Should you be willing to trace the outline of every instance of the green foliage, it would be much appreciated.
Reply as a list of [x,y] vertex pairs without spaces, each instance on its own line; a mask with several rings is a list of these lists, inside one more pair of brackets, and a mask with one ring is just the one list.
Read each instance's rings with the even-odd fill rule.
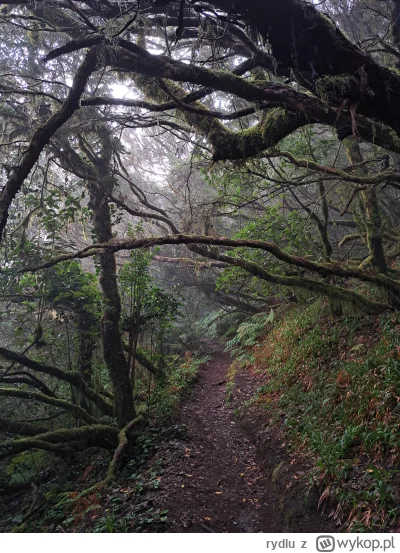
[[388,315],[379,321],[371,317],[351,318],[330,322],[319,303],[306,308],[296,308],[280,322],[253,351],[257,370],[266,376],[266,382],[258,390],[255,400],[266,407],[275,422],[284,419],[284,430],[288,441],[296,451],[305,451],[314,458],[315,468],[314,478],[325,484],[327,491],[321,502],[331,497],[336,503],[335,518],[353,531],[381,529],[395,520],[397,513],[393,483],[396,475],[394,468],[400,457],[399,438],[398,396],[400,389],[399,362],[400,340],[400,320],[398,315]]
[[271,206],[267,206],[263,217],[260,217],[246,225],[243,229],[236,233],[235,238],[242,239],[266,240],[271,242],[283,244],[287,253],[302,252],[307,252],[310,248],[309,226],[301,215],[299,211],[295,210],[286,212],[281,204]]
[[247,348],[255,345],[258,339],[265,331],[267,325],[273,323],[274,319],[274,312],[271,308],[269,314],[262,313],[254,316],[247,321],[239,325],[235,335],[226,345],[226,349],[231,351],[237,355],[241,353],[244,348]]
[[12,458],[10,462],[6,467],[5,471],[9,479],[9,483],[12,485],[28,482],[35,476],[36,476],[43,466],[46,455],[44,451],[39,450],[32,452],[24,452]]
[[141,511],[128,514],[121,518],[118,515],[114,510],[108,513],[104,516],[96,520],[93,530],[94,533],[116,533],[141,532],[145,531],[150,525],[154,527],[156,525],[161,524],[166,522],[168,513],[168,510],[162,510],[151,507]]
[[69,261],[62,264],[57,265],[46,272],[46,277],[45,297],[47,302],[55,308],[59,307],[69,308],[77,312],[82,311],[92,314],[94,317],[99,318],[101,313],[101,296],[96,275],[88,272],[84,272],[81,265],[78,261]]
[[222,336],[227,337],[231,336],[236,332],[237,328],[246,316],[247,315],[235,311],[231,312],[223,310],[217,310],[215,311],[211,311],[195,324],[195,328],[199,335],[215,339]]
[[[266,206],[263,217],[258,217],[235,234],[234,238],[240,239],[269,241],[277,244],[288,253],[308,255],[317,251],[319,247],[315,242],[313,237],[314,233],[309,221],[303,218],[298,210],[287,212],[282,205],[278,204],[273,206]],[[251,277],[248,272],[236,267],[230,267],[223,270],[216,282],[216,288],[225,292],[232,292],[240,287],[260,300],[268,296],[285,293],[281,286],[270,284],[255,277]],[[227,255],[240,258],[255,263],[269,271],[278,274],[286,274],[287,266],[265,251],[248,248],[235,248],[234,252],[227,252]]]
[[191,352],[185,354],[185,360],[179,363],[179,357],[175,358],[165,367],[165,376],[164,381],[158,384],[152,396],[152,400],[151,411],[155,417],[165,421],[171,420],[175,417],[177,408],[183,394],[189,390],[201,366],[207,362],[209,358],[205,356],[201,357],[195,357]]
[[179,303],[172,295],[155,286],[149,268],[156,251],[135,250],[130,253],[130,261],[124,264],[118,275],[120,287],[122,306],[121,326],[123,330],[137,335],[151,328],[157,337],[158,341],[161,341],[166,330],[172,325],[173,321],[178,316]]

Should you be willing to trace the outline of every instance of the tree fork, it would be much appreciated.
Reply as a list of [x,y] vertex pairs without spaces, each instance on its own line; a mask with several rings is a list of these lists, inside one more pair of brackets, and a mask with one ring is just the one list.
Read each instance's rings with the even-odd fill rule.
[[129,441],[129,434],[131,429],[137,424],[143,420],[142,414],[137,417],[131,421],[123,428],[119,431],[118,438],[118,445],[113,455],[113,457],[107,471],[106,477],[101,481],[87,489],[80,494],[80,498],[86,496],[98,490],[103,488],[114,480],[116,473],[117,464],[119,459],[121,455],[128,445]]

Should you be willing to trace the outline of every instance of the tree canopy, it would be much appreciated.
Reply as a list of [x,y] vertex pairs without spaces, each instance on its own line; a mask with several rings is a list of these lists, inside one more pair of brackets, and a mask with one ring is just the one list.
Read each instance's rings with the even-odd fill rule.
[[[80,444],[114,447],[140,422],[134,399],[136,363],[156,379],[163,362],[150,353],[148,345],[157,343],[156,353],[161,355],[166,330],[178,315],[179,300],[187,307],[179,334],[191,327],[202,300],[236,313],[255,314],[276,303],[326,297],[335,313],[359,312],[373,314],[400,309],[400,216],[398,193],[400,186],[400,27],[397,1],[371,0],[308,2],[301,0],[120,1],[108,0],[11,0],[0,3],[0,164],[0,211],[2,324],[6,330],[0,354],[8,363],[1,374],[0,396],[7,398],[7,421],[0,426],[29,437],[0,444],[0,458],[32,447],[61,452]],[[21,399],[69,414],[76,422],[54,430],[18,425],[11,417]],[[63,324],[73,333],[64,344]],[[71,340],[78,354],[70,356]],[[147,338],[137,345],[145,330]]]

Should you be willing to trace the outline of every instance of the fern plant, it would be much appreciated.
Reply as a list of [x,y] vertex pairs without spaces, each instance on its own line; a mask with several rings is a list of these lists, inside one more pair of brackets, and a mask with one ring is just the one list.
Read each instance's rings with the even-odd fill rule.
[[267,324],[274,322],[274,311],[271,309],[268,315],[264,313],[255,315],[255,316],[239,325],[235,335],[226,345],[226,350],[231,351],[237,354],[242,352],[244,348],[252,346],[256,344],[257,340],[263,332]]
[[196,331],[202,336],[215,339],[222,336],[229,336],[236,332],[238,327],[243,320],[244,314],[237,311],[226,311],[221,309],[210,312],[206,316],[196,323]]

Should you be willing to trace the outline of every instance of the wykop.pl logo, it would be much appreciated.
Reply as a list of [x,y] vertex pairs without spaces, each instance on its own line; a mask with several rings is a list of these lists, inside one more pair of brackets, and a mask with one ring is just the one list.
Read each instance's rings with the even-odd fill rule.
[[316,545],[317,551],[324,553],[326,553],[333,552],[335,548],[335,540],[333,536],[327,535],[322,535],[317,537],[316,541]]

